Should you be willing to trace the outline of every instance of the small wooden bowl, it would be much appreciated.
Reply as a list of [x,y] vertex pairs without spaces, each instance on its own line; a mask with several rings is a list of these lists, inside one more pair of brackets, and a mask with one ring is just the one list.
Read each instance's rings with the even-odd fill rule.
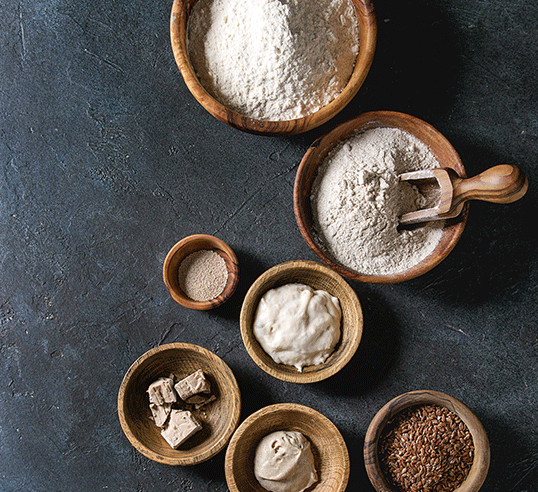
[[364,113],[338,126],[325,135],[317,139],[308,149],[302,159],[296,175],[293,194],[294,212],[299,229],[306,242],[319,259],[344,276],[362,282],[386,284],[406,281],[424,274],[440,263],[453,249],[461,236],[467,220],[468,212],[468,202],[459,217],[445,221],[442,238],[432,253],[418,264],[403,272],[384,275],[368,275],[357,272],[339,263],[322,248],[316,239],[313,227],[311,204],[311,189],[319,168],[331,150],[341,141],[358,132],[380,127],[400,128],[415,136],[428,146],[439,162],[441,166],[455,169],[461,177],[466,177],[465,169],[458,154],[448,140],[433,127],[420,119],[402,113],[382,111]]
[[421,390],[409,392],[401,395],[388,402],[375,416],[370,424],[365,437],[364,456],[367,473],[372,484],[377,492],[395,492],[393,487],[389,484],[383,475],[380,465],[378,444],[384,428],[391,418],[401,411],[411,406],[427,404],[433,404],[444,407],[456,414],[464,422],[471,434],[474,446],[474,458],[472,466],[466,480],[457,488],[457,492],[477,492],[481,487],[486,477],[489,468],[490,458],[490,449],[488,437],[483,426],[474,413],[465,405],[455,398],[441,392]]
[[333,117],[345,107],[357,93],[364,81],[372,63],[377,37],[377,25],[373,3],[369,0],[353,0],[357,15],[359,26],[359,52],[351,78],[341,94],[330,103],[316,112],[302,118],[286,121],[264,121],[251,118],[241,115],[229,109],[207,92],[200,82],[190,61],[187,48],[187,25],[189,16],[196,0],[174,0],[170,21],[171,42],[174,56],[178,67],[189,90],[200,104],[213,116],[232,127],[249,133],[269,135],[290,135],[305,132],[321,125]]
[[[243,342],[249,355],[262,370],[274,377],[283,381],[297,383],[311,383],[320,381],[334,375],[346,365],[356,352],[362,336],[363,326],[363,317],[361,305],[356,294],[349,284],[338,274],[329,268],[317,262],[299,260],[287,262],[273,267],[262,274],[253,284],[248,291],[244,299],[240,315],[240,326]],[[323,364],[304,367],[301,373],[295,367],[283,364],[277,364],[262,348],[253,333],[253,326],[257,308],[261,297],[269,290],[289,283],[303,283],[315,289],[325,290],[330,294],[339,299],[342,312],[341,331],[341,338],[334,351]]]
[[309,488],[309,492],[343,492],[348,482],[350,467],[348,450],[344,440],[338,429],[327,417],[308,407],[301,405],[289,403],[283,403],[265,407],[250,415],[238,428],[234,434],[226,451],[225,464],[225,471],[226,479],[230,492],[267,492],[257,480],[254,474],[254,458],[257,445],[262,438],[271,433],[280,430],[297,431],[301,433],[310,441],[319,480]]
[[[209,350],[195,345],[184,343],[173,343],[156,347],[144,354],[134,362],[126,374],[121,384],[118,397],[118,414],[123,431],[131,443],[138,451],[151,460],[168,465],[182,466],[193,465],[206,461],[221,451],[228,443],[239,422],[241,407],[240,391],[234,375],[225,362]],[[194,412],[202,424],[202,429],[177,449],[173,449],[160,434],[160,430],[150,418],[149,401],[147,391],[149,385],[160,377],[166,377],[173,373],[177,378],[185,377],[201,368],[211,382],[211,390],[216,399]]]
[[[215,308],[221,305],[229,299],[235,291],[239,280],[239,267],[237,258],[233,250],[223,241],[213,236],[199,234],[186,237],[174,245],[168,253],[163,264],[163,276],[164,282],[171,295],[174,300],[185,307],[196,310],[207,310]],[[212,250],[219,254],[225,261],[228,272],[228,280],[223,292],[216,298],[206,301],[196,301],[188,297],[182,290],[179,285],[178,270],[181,263],[189,254],[200,250]]]

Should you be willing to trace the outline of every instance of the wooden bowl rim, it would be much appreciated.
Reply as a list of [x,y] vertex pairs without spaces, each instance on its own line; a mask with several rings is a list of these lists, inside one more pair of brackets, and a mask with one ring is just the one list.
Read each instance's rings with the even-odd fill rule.
[[[364,321],[361,303],[356,293],[343,277],[330,268],[318,262],[307,260],[293,260],[275,265],[267,270],[258,277],[248,290],[243,302],[240,314],[240,329],[243,342],[248,353],[257,366],[268,374],[282,381],[301,384],[307,384],[321,381],[332,376],[341,370],[351,359],[355,355],[362,337]],[[344,291],[351,302],[349,303],[358,318],[358,326],[349,326],[345,333],[351,333],[350,341],[345,350],[340,353],[336,363],[328,367],[325,363],[315,366],[307,366],[301,372],[287,373],[280,369],[290,367],[275,363],[267,354],[268,364],[258,354],[265,353],[253,335],[252,327],[247,318],[247,308],[258,302],[260,297],[269,289],[267,285],[275,275],[284,272],[292,273],[297,271],[313,272],[316,276],[326,276],[332,279]],[[348,325],[344,325],[344,309],[342,309],[342,317],[341,328]],[[340,336],[344,337],[344,328]],[[279,285],[293,282],[292,280]]]
[[[459,217],[445,221],[445,235],[451,235],[450,240],[445,244],[442,239],[433,252],[418,264],[406,271],[394,274],[376,275],[358,273],[342,265],[331,258],[323,249],[318,246],[310,227],[310,206],[306,203],[310,195],[310,185],[306,190],[304,180],[310,166],[320,166],[324,158],[337,144],[357,131],[380,127],[389,127],[398,128],[401,121],[408,121],[434,135],[442,141],[444,148],[450,151],[452,158],[456,164],[455,168],[461,177],[466,177],[466,171],[458,154],[448,139],[430,124],[416,117],[403,113],[392,111],[371,111],[359,115],[336,126],[327,133],[317,138],[309,147],[303,157],[298,168],[294,182],[293,197],[294,212],[297,224],[301,234],[309,247],[320,260],[343,276],[355,280],[366,283],[391,284],[410,280],[426,273],[443,261],[454,248],[459,240],[467,222],[469,203],[466,202]],[[345,131],[341,138],[335,138],[343,127]],[[320,152],[323,157],[317,162]]]
[[[210,459],[220,452],[228,443],[239,423],[241,411],[241,395],[237,381],[233,372],[223,359],[211,351],[198,345],[182,342],[175,342],[155,347],[145,352],[132,363],[125,375],[119,388],[117,404],[118,408],[118,415],[123,432],[136,450],[153,461],[172,466],[189,466],[201,463]],[[150,359],[157,355],[169,351],[176,351],[181,350],[189,352],[195,352],[210,360],[221,368],[227,375],[232,384],[227,389],[238,404],[232,407],[232,411],[229,415],[229,423],[224,433],[213,446],[198,455],[186,456],[180,450],[176,450],[178,454],[178,458],[172,458],[159,454],[148,447],[135,436],[126,417],[126,394],[129,383],[143,364]]]
[[[230,246],[222,240],[214,236],[205,234],[195,234],[186,237],[177,242],[169,251],[163,264],[163,280],[172,298],[178,303],[187,308],[195,310],[209,310],[220,306],[228,300],[234,293],[237,287],[239,280],[239,266],[237,256]],[[225,260],[228,272],[228,280],[224,290],[220,295],[213,299],[205,301],[197,301],[190,298],[180,289],[176,279],[178,269],[174,266],[177,259],[176,255],[180,255],[179,264],[190,253],[204,249],[209,249],[221,254]],[[191,245],[196,243],[201,246],[183,255],[183,251]]]
[[385,426],[392,417],[401,411],[414,405],[434,404],[445,407],[460,417],[472,435],[475,453],[472,467],[466,480],[453,492],[477,492],[481,487],[488,473],[490,461],[490,448],[487,434],[481,422],[472,410],[458,399],[442,392],[430,390],[416,390],[399,395],[388,402],[376,413],[369,426],[366,433],[364,447],[364,457],[366,470],[371,483],[378,492],[394,492],[385,479],[380,467],[378,456],[378,443]]
[[212,115],[222,122],[234,128],[250,133],[270,136],[299,134],[315,128],[326,122],[338,113],[350,102],[360,89],[372,65],[377,39],[377,21],[372,0],[352,0],[356,10],[359,24],[359,51],[354,69],[351,77],[343,91],[330,103],[316,112],[301,118],[285,121],[270,121],[260,120],[241,115],[229,109],[208,93],[199,81],[189,59],[186,38],[186,28],[190,9],[196,0],[174,0],[170,17],[170,34],[173,53],[177,65],[187,87],[196,100]]
[[[342,435],[334,423],[327,417],[318,411],[310,407],[301,404],[291,403],[277,403],[261,408],[246,418],[238,427],[234,433],[227,448],[225,458],[225,473],[226,479],[230,492],[245,492],[238,487],[233,467],[236,456],[237,447],[239,442],[243,436],[248,434],[254,426],[266,420],[268,415],[275,414],[297,413],[301,415],[306,419],[310,419],[322,425],[326,430],[325,434],[330,434],[334,443],[336,448],[341,451],[339,456],[331,456],[331,461],[338,463],[342,469],[342,478],[337,488],[331,488],[331,492],[344,492],[348,483],[350,471],[350,464],[348,448]],[[259,439],[276,430],[288,430],[279,425],[272,425]],[[314,446],[316,440],[310,435],[305,435]],[[321,483],[317,481],[312,490],[315,491]],[[321,449],[318,451],[321,453],[325,450]]]

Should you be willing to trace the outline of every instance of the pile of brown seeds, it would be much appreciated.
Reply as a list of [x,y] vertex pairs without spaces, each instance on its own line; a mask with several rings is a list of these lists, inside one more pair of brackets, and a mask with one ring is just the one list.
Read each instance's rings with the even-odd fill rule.
[[421,405],[408,408],[398,413],[387,423],[379,443],[379,454],[382,471],[389,482],[399,490],[407,492],[450,492],[457,488],[466,478],[472,465],[474,454],[474,447],[471,434],[466,426],[456,414],[445,408],[437,405]]

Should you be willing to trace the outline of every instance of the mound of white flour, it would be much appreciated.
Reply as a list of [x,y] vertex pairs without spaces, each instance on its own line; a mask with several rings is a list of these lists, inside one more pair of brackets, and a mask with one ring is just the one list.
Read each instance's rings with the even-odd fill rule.
[[439,167],[439,163],[428,147],[412,135],[399,129],[387,128],[376,128],[355,135],[338,145],[329,154],[321,166],[312,187],[311,200],[314,227],[317,233],[320,244],[332,257],[343,265],[361,274],[374,275],[384,275],[402,272],[416,265],[432,252],[442,237],[442,221],[431,222],[412,230],[398,230],[399,218],[403,213],[422,208],[425,199],[414,185],[399,181],[399,174],[409,171]]
[[350,0],[197,0],[189,17],[187,41],[190,60],[202,85],[221,103],[242,115],[268,121],[283,121],[305,116],[316,111],[330,102],[344,89],[353,71],[358,51],[358,23],[355,10]]

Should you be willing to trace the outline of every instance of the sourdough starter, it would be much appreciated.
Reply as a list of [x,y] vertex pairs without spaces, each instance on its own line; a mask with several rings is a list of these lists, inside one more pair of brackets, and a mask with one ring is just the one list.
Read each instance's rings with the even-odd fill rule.
[[315,290],[305,284],[291,283],[270,290],[264,294],[260,301],[256,312],[253,331],[256,338],[264,350],[275,362],[295,366],[300,372],[304,366],[321,364],[329,357],[340,338],[340,330],[341,312],[339,300],[323,290]]
[[302,492],[317,480],[317,474],[315,469],[314,460],[309,441],[298,431],[276,431],[264,437],[257,446],[254,461],[254,470],[256,478],[265,489],[271,492]]

